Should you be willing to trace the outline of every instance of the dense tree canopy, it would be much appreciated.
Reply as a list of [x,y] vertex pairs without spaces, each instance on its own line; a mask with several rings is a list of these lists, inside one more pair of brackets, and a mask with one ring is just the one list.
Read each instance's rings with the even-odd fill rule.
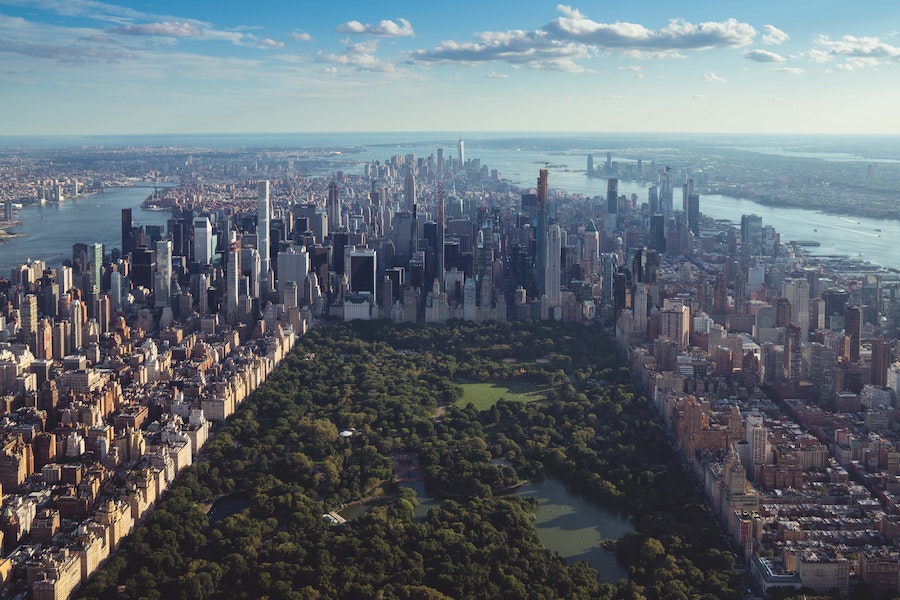
[[[646,401],[635,388],[608,338],[595,327],[540,323],[486,324],[459,323],[440,327],[402,327],[379,321],[327,327],[310,332],[260,390],[247,400],[204,449],[203,459],[181,474],[164,499],[81,592],[85,598],[118,598],[118,585],[132,598],[371,598],[398,599],[485,598],[735,598],[732,554],[727,552]],[[617,553],[630,578],[617,585],[599,584],[596,571],[582,563],[570,564],[542,547],[534,526],[535,502],[498,492],[549,473],[588,498],[632,515],[637,531],[620,540]],[[453,406],[462,396],[459,382],[502,381],[548,389],[545,399],[526,403],[501,400],[488,410]],[[414,519],[415,494],[395,484],[393,454],[417,454],[429,493],[446,500],[423,519]],[[321,515],[355,501],[373,497],[382,500],[360,517],[342,525],[329,525]],[[233,515],[211,520],[207,512],[215,498],[242,498]]]

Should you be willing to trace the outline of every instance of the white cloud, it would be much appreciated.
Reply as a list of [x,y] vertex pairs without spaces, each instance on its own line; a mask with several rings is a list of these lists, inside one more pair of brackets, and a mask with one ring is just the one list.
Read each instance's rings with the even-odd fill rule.
[[508,79],[509,75],[508,74],[498,73],[494,71],[491,71],[487,76],[487,78],[494,79]]
[[256,46],[263,49],[268,49],[281,48],[285,46],[284,42],[279,41],[269,38],[263,38],[256,42]]
[[590,57],[590,49],[582,44],[554,40],[544,31],[509,30],[504,32],[484,32],[476,34],[476,42],[443,41],[431,50],[416,50],[409,55],[409,62],[416,64],[456,64],[471,65],[496,61],[543,70],[559,70],[569,72],[584,72],[584,68],[577,65],[574,60]]
[[622,67],[618,68],[622,71],[626,71],[634,73],[634,77],[640,79],[644,78],[641,66],[637,65],[632,66]]
[[863,68],[877,66],[883,61],[900,62],[900,47],[892,45],[882,41],[877,37],[871,37],[867,36],[859,37],[847,35],[835,40],[823,35],[818,38],[816,42],[820,47],[805,54],[806,57],[817,62],[823,62],[833,59],[844,59],[843,63],[837,65],[837,68],[846,71],[851,71]]
[[681,20],[671,20],[668,25],[658,30],[649,29],[639,24],[623,22],[607,23],[596,22],[586,17],[579,11],[565,5],[558,5],[557,9],[564,14],[543,28],[558,38],[593,44],[605,49],[624,49],[673,50],[704,49],[718,47],[739,47],[749,45],[757,32],[752,26],[732,18],[722,22],[707,22],[694,24]]
[[316,62],[346,66],[358,71],[364,71],[384,73],[394,73],[398,71],[394,64],[380,59],[374,55],[378,46],[378,40],[370,40],[350,45],[342,53],[329,53],[319,52],[315,57]]
[[764,32],[761,39],[762,43],[769,45],[778,45],[783,43],[789,39],[789,36],[783,31],[769,24],[763,26],[763,30]]
[[748,59],[757,62],[785,62],[786,60],[784,57],[776,53],[765,50],[757,49],[746,52],[744,56]]
[[703,78],[705,82],[712,83],[725,83],[727,80],[713,72],[708,71],[704,73]]
[[563,15],[544,26],[533,30],[492,31],[476,33],[473,41],[446,40],[429,50],[417,50],[409,54],[408,62],[415,64],[459,64],[470,65],[488,62],[503,62],[535,69],[548,69],[576,72],[588,71],[577,62],[605,53],[613,53],[636,59],[663,58],[685,58],[681,51],[749,46],[757,32],[751,25],[731,19],[721,22],[707,22],[694,24],[681,20],[671,20],[665,27],[655,30],[636,23],[601,23],[588,18],[578,10],[560,3],[556,9]]
[[852,71],[868,67],[878,66],[879,60],[873,57],[854,57],[846,58],[845,62],[836,65],[838,69],[846,71]]
[[780,67],[775,69],[777,71],[782,72],[793,75],[799,75],[805,73],[805,71],[803,68],[793,67]]
[[146,23],[134,25],[125,25],[107,30],[110,33],[125,35],[150,36],[185,37],[201,37],[203,34],[202,30],[195,24],[187,21],[163,21],[165,22]]
[[883,42],[878,37],[859,37],[847,35],[837,40],[832,40],[826,36],[822,36],[816,41],[820,46],[824,47],[825,51],[833,55],[882,58],[900,58],[900,48]]
[[396,22],[391,20],[383,20],[376,24],[364,24],[356,20],[352,20],[337,26],[336,31],[343,33],[356,34],[365,34],[389,37],[415,37],[415,33],[409,21],[400,17]]
[[803,53],[802,52],[800,56],[809,60],[816,63],[824,63],[832,60],[833,56],[829,53],[823,50],[815,49],[811,50]]
[[291,36],[295,41],[304,42],[308,42],[312,41],[312,37],[309,33],[301,31],[292,32]]

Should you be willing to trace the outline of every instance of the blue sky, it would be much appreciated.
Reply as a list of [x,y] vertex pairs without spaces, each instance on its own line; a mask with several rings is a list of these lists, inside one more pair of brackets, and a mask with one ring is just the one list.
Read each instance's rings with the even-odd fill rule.
[[580,131],[810,133],[900,133],[900,3],[890,0],[878,2],[812,1],[586,2],[562,4],[532,0],[421,2],[293,1],[221,2],[203,1],[107,3],[94,0],[0,0],[0,134],[101,134],[196,132],[412,131]]

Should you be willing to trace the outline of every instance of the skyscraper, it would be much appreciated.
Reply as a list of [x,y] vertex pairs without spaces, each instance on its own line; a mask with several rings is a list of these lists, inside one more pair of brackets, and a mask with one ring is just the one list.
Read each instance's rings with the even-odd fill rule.
[[465,161],[464,142],[461,136],[458,142],[458,150],[459,170],[464,172],[465,168]]
[[[607,213],[611,215],[616,215],[618,211],[618,180],[615,178],[609,178],[607,186]],[[615,218],[612,219],[615,223]]]
[[211,264],[213,254],[212,227],[208,218],[205,216],[194,219],[194,260],[201,265],[207,265]]
[[156,242],[156,272],[154,278],[154,305],[158,307],[170,306],[171,294],[172,268],[172,252],[173,246],[171,240],[161,240]]
[[226,278],[226,314],[229,319],[236,319],[238,308],[238,286],[241,275],[241,250],[240,243],[236,241],[232,241],[229,245],[228,254]]
[[121,210],[121,248],[123,256],[127,256],[135,246],[135,240],[132,223],[132,208],[125,208]]
[[365,292],[370,294],[370,302],[374,303],[376,296],[376,251],[369,249],[358,249],[350,251],[349,257],[350,261],[349,286],[351,292],[358,293]]
[[258,246],[260,265],[260,271],[259,284],[261,294],[267,295],[272,286],[269,281],[270,261],[270,226],[271,210],[269,194],[269,180],[258,182],[257,232]]
[[22,301],[19,312],[21,324],[21,329],[25,339],[25,343],[34,351],[36,349],[35,342],[38,326],[38,299],[36,295],[32,294],[27,294]]
[[103,243],[94,243],[89,246],[88,251],[90,286],[96,286],[97,290],[101,290],[102,280],[103,254]]
[[283,299],[285,286],[288,282],[293,281],[298,287],[303,285],[306,280],[310,265],[309,256],[305,248],[301,246],[298,250],[291,246],[284,251],[278,253],[277,258],[278,286],[277,285],[279,299]]
[[741,220],[741,233],[742,253],[746,255],[757,255],[762,254],[762,217],[752,214],[750,215],[742,215]]
[[891,344],[885,340],[883,335],[879,335],[872,343],[871,372],[871,379],[872,385],[883,387],[888,385],[888,371],[892,362],[891,357]]
[[546,265],[544,286],[545,294],[547,295],[550,308],[560,306],[561,267],[561,237],[560,228],[557,223],[553,223],[548,227]]
[[548,180],[548,169],[540,169],[537,184],[537,197],[538,223],[536,235],[537,246],[537,250],[535,258],[535,280],[539,288],[538,298],[545,293],[544,286],[545,280],[546,258],[547,230],[547,201],[549,193]]
[[412,208],[416,203],[416,183],[414,174],[411,172],[406,175],[404,182],[404,199],[405,209],[412,212]]
[[800,328],[800,338],[801,342],[808,341],[809,321],[809,284],[807,278],[801,278],[797,279],[784,279],[782,295],[790,301],[791,309],[790,322],[796,323]]
[[860,306],[856,305],[847,305],[844,310],[845,324],[845,334],[849,339],[849,359],[851,363],[855,363],[859,361],[860,357],[860,345],[862,318],[862,310]]
[[337,182],[333,180],[328,184],[327,201],[327,211],[329,224],[332,230],[336,229],[342,225],[341,212],[340,188]]
[[445,237],[444,193],[442,187],[439,186],[438,193],[438,212],[436,249],[435,247],[437,261],[436,274],[439,284],[439,289],[444,292],[445,252],[444,235]]

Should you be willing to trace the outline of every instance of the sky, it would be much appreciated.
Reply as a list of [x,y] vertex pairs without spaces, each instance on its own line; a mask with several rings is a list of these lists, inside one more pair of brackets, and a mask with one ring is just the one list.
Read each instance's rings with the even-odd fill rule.
[[536,0],[409,2],[265,0],[235,2],[200,0],[107,3],[95,0],[0,0],[0,135],[374,131],[520,131],[900,134],[900,1],[793,0],[741,2],[726,0],[556,3]]

